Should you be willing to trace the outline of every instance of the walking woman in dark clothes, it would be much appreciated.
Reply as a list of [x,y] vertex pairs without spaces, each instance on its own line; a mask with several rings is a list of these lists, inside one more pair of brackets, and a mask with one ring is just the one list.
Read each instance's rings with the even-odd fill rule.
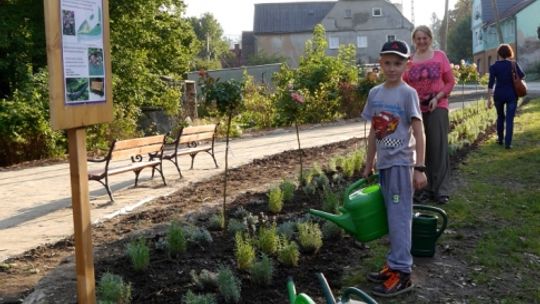
[[[504,143],[506,149],[510,149],[512,145],[513,126],[514,118],[517,106],[517,98],[513,85],[513,77],[512,66],[514,61],[512,61],[514,54],[511,46],[507,44],[502,44],[498,47],[497,52],[499,59],[494,64],[490,66],[489,71],[488,98],[487,105],[490,109],[494,102],[497,114],[497,142],[500,146]],[[516,71],[519,78],[522,79],[526,76],[517,62],[515,61]],[[505,132],[505,121],[506,123],[506,135]],[[493,90],[494,84],[496,88]],[[504,110],[506,104],[506,112]]]

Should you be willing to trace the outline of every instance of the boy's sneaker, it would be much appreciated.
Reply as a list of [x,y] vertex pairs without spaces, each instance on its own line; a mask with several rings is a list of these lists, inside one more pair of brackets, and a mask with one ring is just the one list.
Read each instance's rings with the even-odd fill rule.
[[413,289],[414,285],[413,285],[409,274],[398,271],[393,271],[390,277],[382,284],[377,286],[372,289],[372,294],[383,297],[392,297],[404,293]]
[[368,273],[367,278],[370,281],[376,283],[382,283],[389,279],[394,271],[389,268],[386,263],[385,263],[382,269],[378,272],[374,272]]

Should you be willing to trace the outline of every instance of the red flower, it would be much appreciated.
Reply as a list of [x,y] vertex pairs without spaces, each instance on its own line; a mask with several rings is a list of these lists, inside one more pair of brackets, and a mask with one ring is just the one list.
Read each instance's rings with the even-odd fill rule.
[[304,97],[300,94],[297,92],[291,92],[291,94],[290,95],[293,100],[294,101],[298,103],[299,104],[303,104],[304,102]]

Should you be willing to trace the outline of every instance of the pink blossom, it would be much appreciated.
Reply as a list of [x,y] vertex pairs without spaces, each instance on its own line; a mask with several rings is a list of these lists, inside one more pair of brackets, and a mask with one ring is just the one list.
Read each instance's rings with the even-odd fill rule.
[[291,95],[290,95],[293,100],[294,101],[298,103],[299,104],[303,104],[304,102],[304,97],[302,95],[297,92],[292,92]]

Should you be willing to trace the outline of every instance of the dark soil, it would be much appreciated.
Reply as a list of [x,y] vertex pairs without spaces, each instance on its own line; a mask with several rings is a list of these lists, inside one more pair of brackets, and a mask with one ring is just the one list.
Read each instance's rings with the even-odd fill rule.
[[[215,272],[220,264],[233,268],[242,281],[242,303],[288,303],[286,284],[288,276],[293,276],[298,291],[310,295],[318,303],[325,303],[315,273],[323,272],[337,296],[342,285],[343,276],[352,270],[364,273],[372,270],[365,267],[363,261],[374,254],[369,247],[356,242],[350,237],[326,240],[319,253],[302,253],[298,267],[281,266],[274,258],[275,271],[272,284],[268,286],[258,286],[251,282],[247,273],[236,271],[232,236],[222,232],[212,232],[213,243],[203,246],[191,245],[186,253],[172,259],[162,250],[155,249],[155,241],[162,237],[167,226],[173,220],[190,221],[200,226],[206,225],[208,216],[222,201],[222,177],[217,177],[193,185],[174,194],[151,203],[129,215],[125,215],[93,227],[93,235],[96,282],[106,270],[120,275],[133,286],[133,303],[180,303],[182,295],[189,289],[197,291],[190,277],[190,271],[206,269]],[[17,303],[35,289],[48,287],[46,303],[76,303],[76,293],[73,263],[74,241],[70,238],[55,244],[39,247],[26,253],[20,257],[9,260],[0,269],[0,303]],[[414,278],[417,286],[415,291],[398,299],[398,303],[446,303],[489,295],[489,291],[470,285],[468,280],[470,269],[461,257],[476,239],[472,233],[468,239],[455,240],[451,237],[443,237],[439,242],[436,256],[432,258],[415,258]],[[272,185],[276,185],[283,178],[294,178],[298,172],[298,155],[296,151],[290,151],[257,161],[230,171],[227,194],[229,212],[240,206],[255,214],[267,213],[267,203],[266,190]],[[343,155],[363,147],[361,140],[354,139],[350,141],[304,150],[304,167],[311,167],[314,163],[327,164],[329,159],[337,155]],[[151,268],[143,273],[135,273],[124,253],[126,244],[131,240],[144,235],[151,245]],[[274,218],[278,223],[305,216],[309,208],[320,208],[320,203],[298,191],[293,202],[285,204],[283,211]],[[368,283],[361,283],[360,288],[368,290],[373,286]],[[54,269],[64,275],[54,274]],[[446,230],[451,234],[456,234],[450,229]]]

